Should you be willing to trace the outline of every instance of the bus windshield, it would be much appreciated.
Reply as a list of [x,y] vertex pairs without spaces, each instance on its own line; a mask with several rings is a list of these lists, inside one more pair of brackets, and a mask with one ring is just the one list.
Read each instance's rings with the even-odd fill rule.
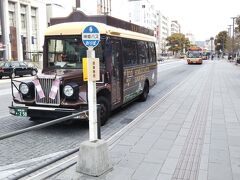
[[81,39],[81,35],[80,37],[70,37],[62,36],[58,37],[48,38],[47,42],[48,66],[48,67],[55,68],[62,68],[67,69],[78,68],[82,68],[82,58],[87,56],[86,55],[86,51],[87,49],[83,44]]
[[[82,42],[82,40],[81,36],[53,36],[55,37],[48,38],[47,41],[47,56],[48,66],[49,68],[64,69],[77,69],[82,68],[82,59],[87,57],[86,53],[87,49]],[[102,37],[100,42],[97,47],[94,48],[95,52],[95,56],[100,59],[100,66],[103,66],[104,62],[103,53],[104,41],[104,37]]]
[[190,58],[200,58],[202,55],[203,54],[199,51],[190,51],[187,53],[187,57]]

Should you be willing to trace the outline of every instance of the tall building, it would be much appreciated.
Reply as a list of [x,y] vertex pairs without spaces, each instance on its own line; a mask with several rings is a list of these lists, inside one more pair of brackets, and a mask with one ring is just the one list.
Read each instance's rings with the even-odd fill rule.
[[46,20],[46,4],[44,0],[1,0],[3,6],[1,16],[4,20],[4,22],[2,25],[4,29],[4,34],[2,34],[1,43],[4,44],[4,50],[7,55],[7,60],[20,60],[20,61],[29,59],[38,60],[39,56],[39,52],[42,52],[43,38],[43,34],[45,29],[47,25]]
[[170,21],[168,17],[164,16],[161,12],[162,11],[157,11],[157,33],[156,38],[157,36],[157,40],[156,45],[157,43],[157,49],[158,53],[166,53],[167,49],[166,43],[167,45],[166,39],[170,34],[170,28],[169,30],[170,25]]
[[112,0],[92,0],[88,1],[84,0],[71,0],[69,1],[64,1],[65,5],[68,6],[70,5],[72,8],[73,9],[77,9],[83,12],[87,15],[100,15],[102,14],[107,15],[111,15],[112,9]]
[[195,38],[193,34],[191,33],[187,33],[185,34],[186,38],[188,38],[191,44],[195,45]]
[[173,21],[171,21],[171,34],[177,33],[181,33],[181,27],[179,23],[175,20]]
[[150,0],[129,0],[130,14],[130,21],[135,24],[145,27],[150,29],[155,30],[156,26],[156,12],[152,3]]

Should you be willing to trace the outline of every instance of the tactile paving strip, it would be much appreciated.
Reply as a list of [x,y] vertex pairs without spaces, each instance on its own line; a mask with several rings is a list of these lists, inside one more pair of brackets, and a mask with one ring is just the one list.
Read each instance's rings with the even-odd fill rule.
[[172,180],[197,180],[200,163],[201,154],[203,145],[206,126],[207,121],[208,107],[210,99],[212,81],[210,77],[207,82],[204,88],[201,102],[198,106],[197,111],[192,122],[189,133],[188,134],[181,153],[176,168],[172,177]]

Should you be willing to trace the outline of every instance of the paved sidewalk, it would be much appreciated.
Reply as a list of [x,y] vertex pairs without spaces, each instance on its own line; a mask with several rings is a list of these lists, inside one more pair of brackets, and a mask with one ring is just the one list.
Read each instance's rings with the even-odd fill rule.
[[204,63],[198,71],[190,76],[164,99],[161,100],[151,108],[145,116],[139,118],[116,138],[114,143],[110,145],[109,150],[110,158],[113,164],[112,170],[99,177],[91,177],[76,172],[76,164],[46,179],[66,180],[71,179],[79,179],[90,180],[94,179],[105,180],[207,180],[240,180],[240,71],[240,67],[234,65],[225,61],[209,61]]

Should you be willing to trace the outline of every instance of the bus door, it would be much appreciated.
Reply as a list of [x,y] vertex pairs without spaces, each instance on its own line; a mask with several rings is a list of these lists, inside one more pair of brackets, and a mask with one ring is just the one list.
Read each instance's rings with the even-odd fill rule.
[[122,83],[122,60],[122,54],[121,41],[117,39],[111,39],[112,52],[111,55],[112,59],[111,74],[112,94],[112,101],[113,105],[116,105],[122,102],[122,88],[123,90]]

